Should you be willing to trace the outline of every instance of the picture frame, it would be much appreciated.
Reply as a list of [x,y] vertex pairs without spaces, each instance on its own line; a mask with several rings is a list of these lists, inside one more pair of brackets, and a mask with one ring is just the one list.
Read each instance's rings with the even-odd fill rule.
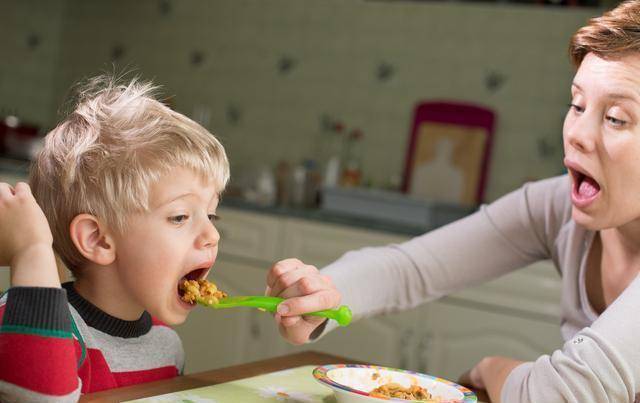
[[476,205],[483,202],[485,191],[496,117],[493,111],[484,107],[468,103],[441,101],[429,101],[416,104],[412,126],[406,154],[402,185],[402,191],[416,198],[428,201],[462,205]]

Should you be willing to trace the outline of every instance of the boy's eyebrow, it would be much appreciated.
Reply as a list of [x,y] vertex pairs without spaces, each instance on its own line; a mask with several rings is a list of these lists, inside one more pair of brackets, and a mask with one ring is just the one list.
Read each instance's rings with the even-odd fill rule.
[[192,192],[186,192],[188,193],[184,193],[172,198],[171,199],[164,202],[161,202],[161,205],[165,205],[175,201],[182,198],[192,195],[196,195]]
[[[160,207],[171,203],[179,199],[184,198],[190,196],[194,196],[198,197],[197,193],[191,192],[186,192],[170,199],[164,202],[160,203]],[[215,199],[219,200],[219,194],[215,193],[211,200]]]

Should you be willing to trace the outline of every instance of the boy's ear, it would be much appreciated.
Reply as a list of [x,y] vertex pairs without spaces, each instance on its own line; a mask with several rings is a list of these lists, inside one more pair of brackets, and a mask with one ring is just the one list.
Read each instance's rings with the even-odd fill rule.
[[100,265],[110,265],[115,259],[115,242],[107,227],[94,216],[86,213],[82,213],[74,217],[70,225],[70,235],[73,242],[76,247],[81,254],[90,261]]

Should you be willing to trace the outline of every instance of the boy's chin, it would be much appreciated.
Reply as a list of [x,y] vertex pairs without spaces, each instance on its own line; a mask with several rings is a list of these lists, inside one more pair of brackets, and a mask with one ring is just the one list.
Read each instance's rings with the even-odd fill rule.
[[164,323],[170,326],[176,326],[181,324],[185,322],[188,316],[188,312],[183,314],[178,314],[162,315],[166,317],[159,317],[158,319]]
[[161,322],[169,326],[174,326],[179,325],[185,322],[189,313],[190,312],[159,312],[155,313],[150,310],[148,311],[152,317]]

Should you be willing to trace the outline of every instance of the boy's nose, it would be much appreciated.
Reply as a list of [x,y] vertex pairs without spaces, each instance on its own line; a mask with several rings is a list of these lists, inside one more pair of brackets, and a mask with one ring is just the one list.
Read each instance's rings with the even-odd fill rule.
[[217,245],[220,239],[219,233],[213,224],[209,222],[207,222],[204,227],[200,235],[197,240],[197,248],[203,248],[212,247]]

